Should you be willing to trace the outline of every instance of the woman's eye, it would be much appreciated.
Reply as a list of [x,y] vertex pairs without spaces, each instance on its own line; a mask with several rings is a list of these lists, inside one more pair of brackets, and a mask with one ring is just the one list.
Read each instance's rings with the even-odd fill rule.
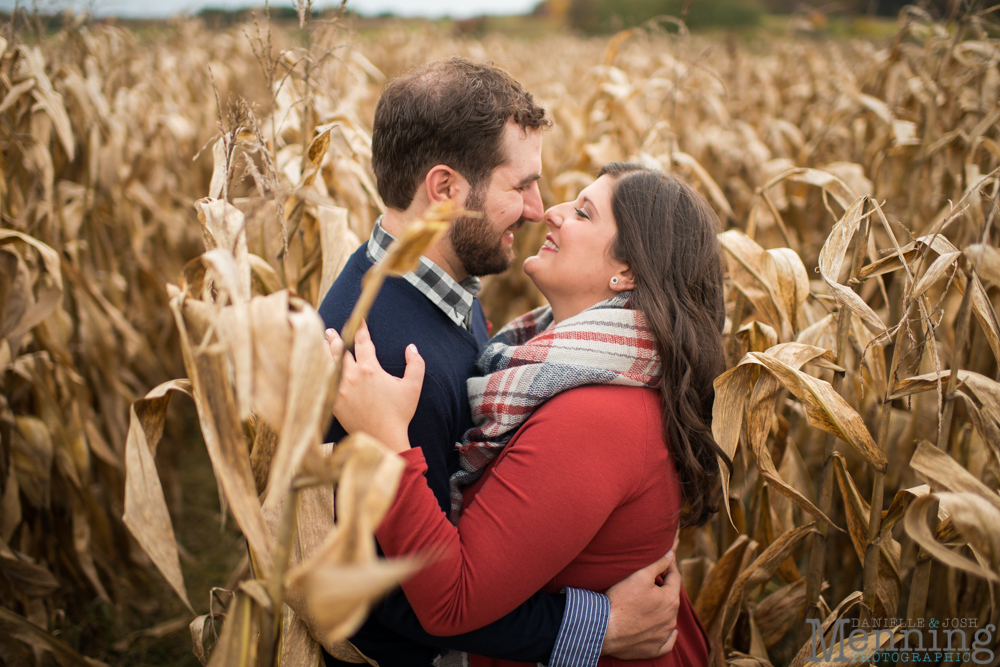
[[590,218],[586,211],[580,208],[575,208],[574,210],[579,217],[589,220]]

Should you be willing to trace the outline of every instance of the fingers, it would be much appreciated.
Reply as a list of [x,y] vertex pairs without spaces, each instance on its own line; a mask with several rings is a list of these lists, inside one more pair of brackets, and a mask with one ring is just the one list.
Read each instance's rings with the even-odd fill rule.
[[676,558],[673,558],[668,565],[668,567],[662,572],[663,580],[663,586],[679,586],[682,578],[682,575],[676,562]]
[[332,329],[326,329],[325,335],[329,350],[333,359],[338,361],[343,352],[343,342],[336,330],[331,328]]
[[359,364],[377,363],[375,347],[366,323],[363,321],[355,335],[354,346],[354,354]]
[[676,642],[678,634],[676,628],[671,632],[667,641],[660,650],[659,656],[665,655],[671,652]]
[[403,379],[404,384],[414,386],[418,392],[422,385],[425,369],[425,363],[418,351],[416,345],[411,344],[406,347],[405,354],[406,364]]
[[670,567],[674,562],[675,558],[674,551],[672,550],[665,555],[647,567],[643,568],[642,572],[654,579]]

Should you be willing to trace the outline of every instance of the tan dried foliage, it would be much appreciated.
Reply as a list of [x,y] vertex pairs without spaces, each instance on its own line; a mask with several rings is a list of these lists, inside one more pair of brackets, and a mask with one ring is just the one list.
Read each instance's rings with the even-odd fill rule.
[[[383,83],[412,64],[456,53],[502,63],[534,93],[556,123],[543,142],[542,197],[548,205],[574,198],[604,162],[626,158],[679,174],[705,195],[723,223],[719,238],[727,263],[727,371],[717,379],[713,433],[734,467],[721,466],[725,512],[703,528],[685,530],[680,552],[685,585],[714,641],[713,664],[803,666],[811,655],[804,618],[818,619],[829,643],[837,618],[950,616],[958,611],[998,625],[994,585],[1000,578],[1000,417],[997,218],[1000,187],[1000,54],[993,13],[966,13],[947,27],[910,7],[891,40],[807,40],[773,35],[754,48],[646,25],[605,40],[554,34],[538,45],[491,33],[474,40],[429,28],[384,27],[374,38],[306,19],[295,32],[264,24],[213,34],[194,20],[180,20],[147,40],[126,29],[71,20],[58,35],[34,41],[14,30],[0,29],[0,540],[0,644],[6,661],[88,663],[56,636],[64,610],[85,609],[97,597],[122,612],[137,608],[135,583],[152,564],[186,605],[202,613],[190,626],[198,658],[213,664],[315,662],[319,638],[335,655],[364,660],[345,639],[375,599],[421,561],[377,562],[370,536],[392,495],[399,469],[376,443],[357,440],[323,447],[336,373],[315,307],[384,208],[371,175],[371,116]],[[169,397],[178,392],[191,394],[218,484],[223,515],[231,513],[249,543],[249,575],[206,609],[204,591],[187,591],[159,465]],[[542,302],[520,270],[487,279],[481,299],[497,326]],[[403,273],[458,211],[435,212],[377,273]],[[516,237],[519,254],[534,254],[544,233],[540,225]],[[181,627],[178,619],[150,619],[149,637]]]

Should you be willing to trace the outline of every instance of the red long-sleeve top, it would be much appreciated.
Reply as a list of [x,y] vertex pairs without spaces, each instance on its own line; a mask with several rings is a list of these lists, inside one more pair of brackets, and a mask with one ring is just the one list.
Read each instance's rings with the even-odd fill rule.
[[[540,589],[555,593],[565,586],[601,591],[663,556],[670,549],[678,523],[682,500],[675,469],[662,434],[660,396],[655,390],[602,385],[581,387],[557,395],[535,411],[477,483],[467,489],[463,513],[457,527],[449,522],[422,476],[427,467],[419,448],[405,452],[406,468],[393,505],[375,534],[386,555],[395,556],[444,547],[444,556],[402,585],[424,629],[435,635],[453,635],[477,629],[507,614]],[[708,662],[708,640],[687,596],[682,589],[676,645],[669,655],[650,661],[619,661],[602,657],[598,665],[695,667]],[[520,665],[507,661],[476,659],[474,665]]]

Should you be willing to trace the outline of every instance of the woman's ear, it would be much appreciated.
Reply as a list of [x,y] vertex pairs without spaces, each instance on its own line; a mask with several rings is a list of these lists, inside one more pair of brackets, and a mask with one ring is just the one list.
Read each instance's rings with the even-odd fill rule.
[[456,201],[457,205],[464,205],[465,196],[469,190],[467,181],[461,174],[447,165],[440,164],[431,168],[425,177],[425,186],[429,202],[435,203],[451,199]]
[[620,269],[613,275],[610,281],[610,287],[613,291],[618,292],[626,291],[634,289],[635,285],[634,275],[631,269],[628,265],[621,265]]

